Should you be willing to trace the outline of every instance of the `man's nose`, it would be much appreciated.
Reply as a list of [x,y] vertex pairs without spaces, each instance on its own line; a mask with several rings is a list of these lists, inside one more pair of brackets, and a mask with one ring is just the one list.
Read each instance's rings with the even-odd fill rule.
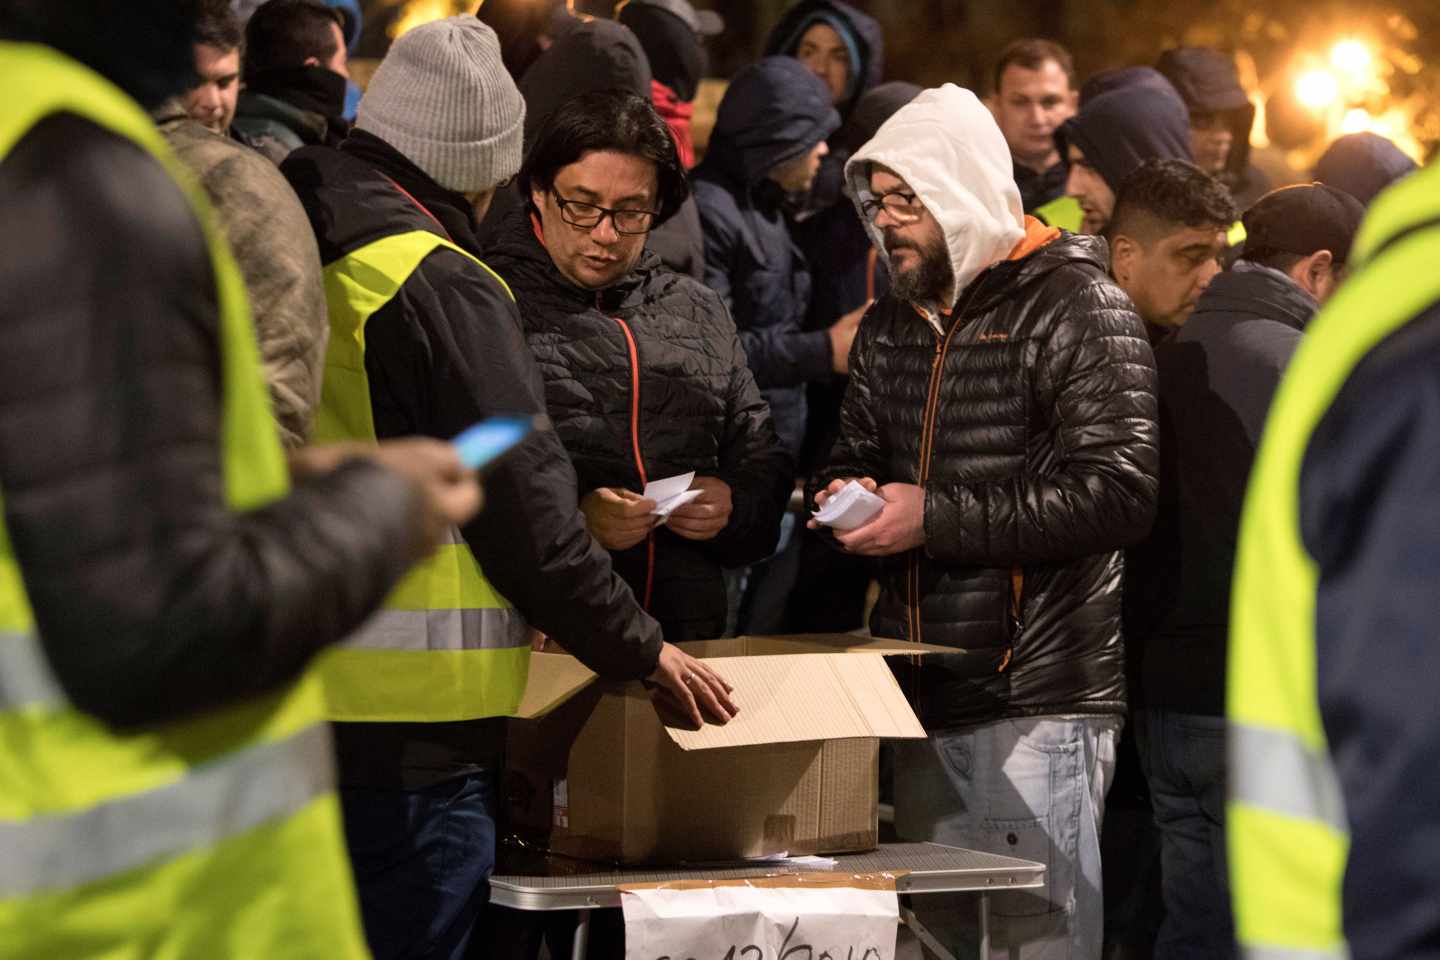
[[610,244],[615,242],[619,239],[620,235],[613,222],[613,215],[606,215],[591,229],[590,234],[593,239],[602,244]]

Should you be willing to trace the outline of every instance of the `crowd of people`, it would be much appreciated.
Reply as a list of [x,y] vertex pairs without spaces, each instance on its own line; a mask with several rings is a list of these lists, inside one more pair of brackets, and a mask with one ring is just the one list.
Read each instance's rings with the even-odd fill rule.
[[[992,896],[991,943],[1014,957],[1411,956],[1440,934],[1433,910],[1394,891],[1435,889],[1429,846],[1437,737],[1424,618],[1440,540],[1432,507],[1440,191],[1398,147],[1370,133],[1339,138],[1303,182],[1274,188],[1249,151],[1255,111],[1226,52],[1185,47],[1080,81],[1065,47],[1040,37],[998,43],[990,90],[887,82],[879,23],[841,0],[797,0],[771,30],[760,58],[730,77],[708,136],[696,137],[693,104],[723,19],[684,0],[625,0],[610,19],[579,18],[557,3],[491,4],[402,34],[361,91],[346,68],[361,28],[356,2],[0,0],[0,328],[0,956],[533,957],[540,944],[485,908],[500,830],[506,718],[519,707],[532,649],[562,648],[605,679],[646,681],[659,708],[699,724],[733,719],[735,690],[678,644],[728,635],[860,631],[949,649],[893,665],[928,738],[897,743],[888,760],[898,835],[1044,862],[1045,888]],[[446,440],[493,414],[525,414],[543,427],[478,478]],[[917,920],[957,956],[979,944],[970,909],[950,895],[916,899]],[[845,531],[806,518],[853,480],[884,501],[875,518]],[[686,473],[695,497],[661,517],[646,484]]]

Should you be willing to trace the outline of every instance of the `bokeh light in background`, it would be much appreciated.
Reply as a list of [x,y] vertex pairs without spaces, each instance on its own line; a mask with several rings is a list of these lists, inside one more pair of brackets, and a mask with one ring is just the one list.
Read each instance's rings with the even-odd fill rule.
[[1302,105],[1316,111],[1324,110],[1335,103],[1339,95],[1340,89],[1339,84],[1333,75],[1325,70],[1318,69],[1304,72],[1297,78],[1295,88],[1296,95]]

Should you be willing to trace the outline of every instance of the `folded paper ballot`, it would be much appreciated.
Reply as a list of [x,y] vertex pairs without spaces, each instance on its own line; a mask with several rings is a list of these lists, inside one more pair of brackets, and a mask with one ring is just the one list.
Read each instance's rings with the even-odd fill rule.
[[819,523],[840,530],[852,530],[866,523],[885,506],[884,499],[868,490],[857,481],[851,479],[840,491],[828,498],[824,504],[812,517]]
[[699,497],[703,491],[689,489],[696,474],[692,472],[646,483],[643,493],[644,498],[653,500],[657,506],[651,511],[651,515],[659,517],[661,522],[666,521],[672,512]]

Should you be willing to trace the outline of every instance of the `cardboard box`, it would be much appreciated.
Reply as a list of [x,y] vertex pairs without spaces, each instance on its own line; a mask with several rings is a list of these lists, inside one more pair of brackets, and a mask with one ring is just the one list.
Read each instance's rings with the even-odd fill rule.
[[735,687],[740,714],[727,725],[692,730],[662,724],[641,684],[603,684],[569,655],[534,654],[521,720],[511,721],[505,794],[511,826],[546,841],[555,853],[628,864],[698,862],[767,856],[844,852],[874,848],[878,841],[878,738],[917,738],[925,735],[883,659],[888,655],[924,653],[924,645],[844,635],[730,639],[687,644],[686,651],[704,660]]

